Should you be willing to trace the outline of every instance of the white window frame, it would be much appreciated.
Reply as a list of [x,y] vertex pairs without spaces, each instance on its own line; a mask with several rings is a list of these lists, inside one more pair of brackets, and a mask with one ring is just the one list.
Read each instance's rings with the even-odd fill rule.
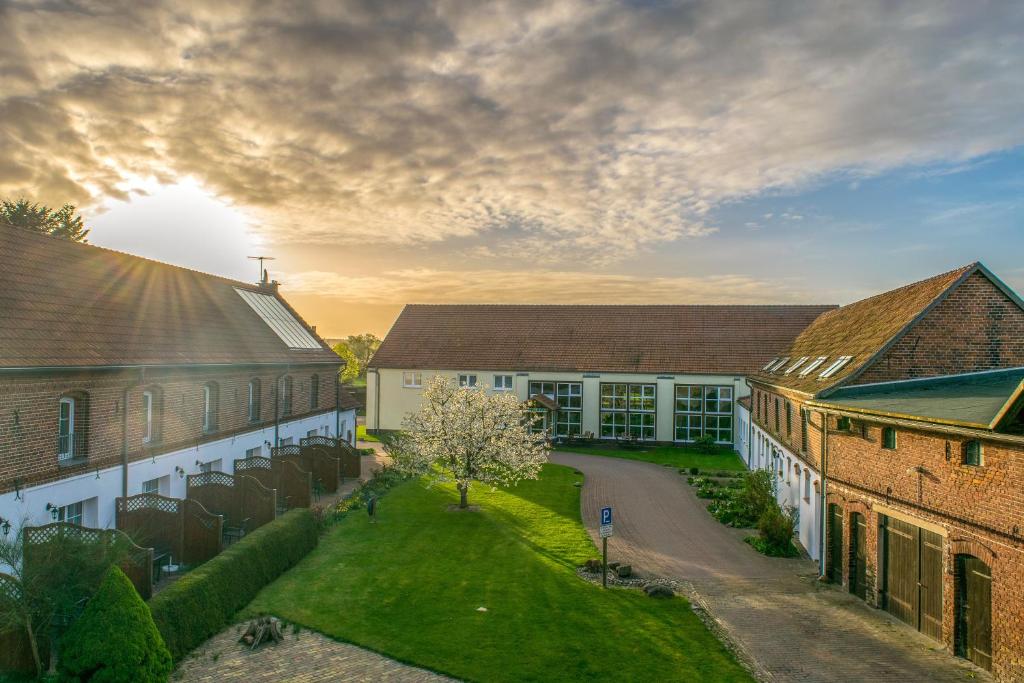
[[841,356],[819,374],[819,378],[828,378],[832,376],[837,372],[848,364],[853,358],[852,356]]
[[769,372],[773,373],[780,369],[788,363],[791,357],[789,356],[783,356],[776,361],[773,365],[769,367]]
[[[76,402],[73,397],[62,397],[59,402],[58,423],[58,461],[67,461],[74,458],[75,441],[74,437],[75,431],[75,422]],[[68,416],[66,421],[62,414],[65,406],[68,406]],[[60,438],[66,438],[66,447],[61,447]],[[65,422],[67,426],[66,430],[62,431]]]
[[248,459],[255,457],[261,457],[263,452],[262,446],[257,446],[250,448],[246,449],[245,454],[245,458]]
[[802,365],[809,360],[809,356],[802,356],[795,361],[790,367],[785,370],[784,374],[789,375]]
[[80,526],[84,526],[84,501],[67,504],[58,508],[57,517],[57,522],[64,522]]
[[403,381],[402,386],[405,388],[422,388],[422,372],[412,371],[403,371]]
[[804,377],[810,374],[827,360],[828,356],[819,356],[805,366],[803,370],[799,373],[798,377]]
[[493,391],[512,391],[514,388],[514,375],[504,374],[495,374],[493,380],[494,378]]
[[458,376],[458,384],[460,388],[477,388],[478,384],[478,376],[473,373],[460,373]]
[[204,403],[203,422],[203,432],[210,432],[213,430],[212,395],[212,389],[211,385],[207,384],[203,386],[203,399]]
[[153,415],[154,393],[148,390],[143,392],[142,396],[143,400],[144,426],[144,431],[142,441],[145,445],[149,443],[153,440]]
[[251,378],[248,384],[248,422],[259,422],[261,409],[261,395],[262,387],[257,388],[256,384],[259,381],[255,378]]
[[160,494],[160,478],[158,477],[153,479],[142,481],[141,490],[143,494]]
[[761,370],[766,372],[769,371],[771,367],[775,365],[775,364],[779,359],[779,357],[775,357],[765,365]]

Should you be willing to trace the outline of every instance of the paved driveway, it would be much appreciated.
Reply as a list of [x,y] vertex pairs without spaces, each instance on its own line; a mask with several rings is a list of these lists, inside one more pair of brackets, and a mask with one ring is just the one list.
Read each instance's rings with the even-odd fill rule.
[[988,675],[966,662],[947,655],[941,645],[840,590],[817,582],[816,565],[804,559],[765,558],[741,541],[747,533],[718,524],[674,468],[629,460],[555,452],[550,460],[585,472],[585,482],[581,504],[584,521],[596,543],[600,507],[613,505],[615,534],[609,542],[609,559],[627,562],[640,572],[677,579],[689,585],[692,599],[719,623],[762,681],[940,681],[991,680]]

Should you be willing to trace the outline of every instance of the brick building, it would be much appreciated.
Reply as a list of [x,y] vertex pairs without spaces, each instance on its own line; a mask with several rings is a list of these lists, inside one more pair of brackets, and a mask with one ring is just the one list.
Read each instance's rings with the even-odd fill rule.
[[302,436],[321,434],[353,439],[355,430],[355,403],[336,383],[340,360],[278,293],[276,282],[242,283],[111,251],[0,225],[0,518],[14,527],[63,520],[99,527],[113,527],[115,497],[148,491],[184,498],[186,474],[209,469],[232,472],[234,459],[269,453],[270,445],[297,443]]
[[750,467],[769,469],[777,474],[779,501],[798,510],[800,540],[826,577],[944,644],[949,650],[993,671],[1002,680],[1024,680],[1024,424],[1022,418],[1024,375],[1024,302],[979,263],[824,313],[773,361],[749,377],[750,401],[741,405],[740,421],[748,425],[749,435],[738,449]]

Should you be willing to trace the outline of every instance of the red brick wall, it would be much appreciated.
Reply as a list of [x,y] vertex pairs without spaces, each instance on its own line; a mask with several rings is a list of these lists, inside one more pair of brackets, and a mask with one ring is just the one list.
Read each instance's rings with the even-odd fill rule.
[[[128,385],[129,458],[135,460],[274,422],[275,379],[281,371],[271,368],[201,370],[147,370],[141,385],[139,371],[20,375],[0,376],[0,493],[12,490],[15,477],[25,486],[55,480],[67,474],[121,463],[124,391]],[[57,462],[58,409],[61,396],[71,394],[88,396],[87,463],[60,469]],[[335,409],[335,368],[330,366],[291,367],[293,389],[292,417]],[[159,441],[143,444],[142,393],[154,387],[162,398],[162,411],[157,405],[153,417]],[[217,431],[206,435],[203,431],[203,385],[215,381],[219,390]],[[256,376],[261,380],[261,423],[248,422],[248,382]],[[318,407],[310,409],[311,375],[319,375]],[[82,416],[80,410],[76,420],[76,429],[80,428]]]
[[[879,605],[882,584],[880,551],[878,543],[879,514],[874,507],[883,505],[945,529],[943,597],[943,642],[951,652],[954,647],[954,583],[955,555],[962,553],[974,555],[989,564],[993,574],[992,617],[994,672],[1000,680],[1024,680],[1024,447],[985,442],[983,466],[975,467],[961,464],[963,438],[932,432],[897,428],[897,449],[881,449],[881,425],[868,423],[867,438],[860,436],[855,423],[854,435],[829,432],[828,501],[843,507],[843,584],[849,586],[850,513],[865,513],[867,526],[868,603]],[[947,461],[945,444],[949,443],[950,457]]]
[[1024,366],[1024,312],[983,274],[976,272],[930,312],[862,375],[852,383],[856,384]]
[[[752,412],[755,423],[781,443],[793,453],[798,455],[815,469],[819,469],[821,445],[820,434],[821,416],[813,412],[808,415],[808,435],[807,444],[803,442],[801,426],[801,410],[807,397],[799,393],[752,383]],[[787,402],[790,406],[791,426],[787,419]],[[778,408],[778,428],[776,431],[776,404]],[[767,406],[763,405],[766,399]]]

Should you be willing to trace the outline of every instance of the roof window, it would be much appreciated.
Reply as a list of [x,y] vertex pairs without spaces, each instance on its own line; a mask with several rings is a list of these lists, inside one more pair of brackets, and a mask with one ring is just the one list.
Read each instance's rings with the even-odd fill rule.
[[828,356],[821,356],[816,358],[804,367],[802,371],[799,373],[799,377],[804,377],[810,374],[827,360]]
[[851,361],[853,357],[851,356],[841,356],[819,374],[819,378],[827,378],[831,377]]
[[805,363],[809,358],[808,356],[804,356],[797,359],[783,374],[788,375]]
[[238,288],[234,289],[284,343],[291,349],[320,349],[321,345],[317,340],[285,307],[276,297]]
[[777,371],[783,367],[790,359],[789,355],[782,357],[769,368],[769,372],[773,373]]
[[769,371],[770,368],[775,365],[775,364],[779,359],[779,357],[774,357],[774,358],[762,368],[762,371]]

